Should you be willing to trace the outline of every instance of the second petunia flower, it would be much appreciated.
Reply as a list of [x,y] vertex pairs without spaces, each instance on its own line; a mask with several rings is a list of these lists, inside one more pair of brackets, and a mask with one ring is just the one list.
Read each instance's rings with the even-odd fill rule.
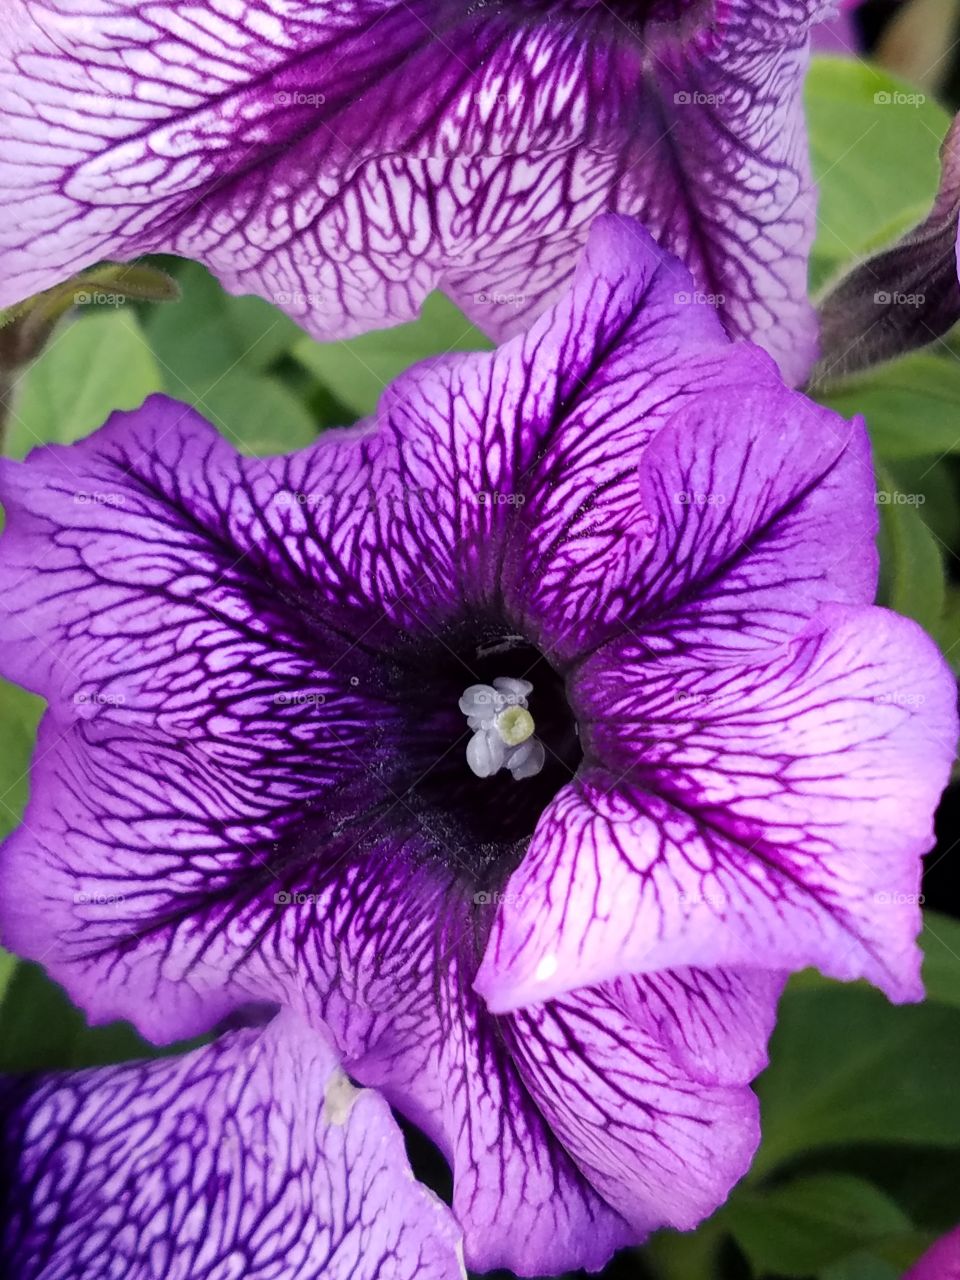
[[637,216],[686,263],[732,333],[752,339],[774,354],[790,382],[802,382],[815,354],[816,327],[805,284],[815,213],[801,100],[811,24],[832,7],[829,0],[659,0],[606,4],[583,0],[342,0],[198,0],[8,0],[0,33],[0,196],[7,215],[0,229],[0,305],[16,302],[100,259],[170,251],[201,260],[233,291],[258,293],[286,309],[317,337],[335,338],[414,317],[431,288],[444,287],[476,323],[498,340],[522,331],[567,284],[593,216],[609,209]]
[[876,506],[865,431],[786,389],[766,354],[728,340],[712,308],[691,304],[691,275],[628,218],[597,222],[570,294],[527,333],[494,353],[440,358],[413,369],[386,391],[376,417],[286,458],[243,459],[191,409],[157,397],[76,446],[44,448],[0,471],[8,524],[0,543],[2,673],[47,697],[26,819],[0,857],[0,926],[7,946],[42,961],[95,1021],[127,1016],[157,1042],[203,1033],[250,1004],[281,1004],[331,1038],[346,1070],[423,1127],[450,1159],[468,1264],[540,1274],[601,1265],[613,1250],[664,1224],[689,1228],[719,1204],[747,1167],[759,1135],[752,1091],[785,971],[811,964],[838,978],[867,977],[898,1000],[919,998],[918,874],[956,742],[955,685],[931,641],[912,623],[874,607]]

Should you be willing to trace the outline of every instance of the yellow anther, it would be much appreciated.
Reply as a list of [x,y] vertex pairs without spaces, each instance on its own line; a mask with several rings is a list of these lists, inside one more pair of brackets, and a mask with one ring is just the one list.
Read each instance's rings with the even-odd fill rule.
[[534,720],[528,709],[515,705],[505,709],[497,715],[494,722],[498,733],[504,743],[508,746],[517,746],[528,740],[533,735],[535,728]]

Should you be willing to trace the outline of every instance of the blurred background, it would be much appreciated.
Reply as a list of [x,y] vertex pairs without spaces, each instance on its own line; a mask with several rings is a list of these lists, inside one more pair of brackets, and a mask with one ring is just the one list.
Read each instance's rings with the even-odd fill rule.
[[[768,1070],[759,1081],[765,1139],[752,1171],[712,1220],[690,1235],[662,1234],[643,1249],[620,1254],[604,1274],[612,1280],[763,1280],[896,1280],[933,1239],[960,1221],[960,790],[955,782],[940,808],[937,847],[927,860],[925,953],[928,1002],[897,1009],[862,984],[844,986],[801,973],[785,994]],[[289,450],[310,442],[323,427],[347,423],[371,411],[384,384],[416,360],[445,350],[489,346],[443,296],[429,298],[419,321],[343,343],[318,344],[260,299],[230,297],[195,263],[157,260],[180,283],[181,302],[120,304],[105,291],[61,318],[41,354],[7,380],[4,452],[20,457],[38,441],[76,439],[98,426],[114,408],[131,408],[156,389],[192,403],[239,447],[253,453]],[[925,215],[938,185],[938,147],[960,102],[960,0],[867,0],[820,29],[806,96],[813,160],[821,189],[820,229],[811,267],[811,289],[816,295],[862,256],[890,242]],[[882,601],[923,623],[960,671],[960,334],[953,332],[923,351],[826,388],[819,397],[843,412],[867,415],[877,459],[878,488],[900,497],[882,506]],[[93,1029],[39,970],[0,953],[0,1071],[86,1065],[157,1053],[125,1025]],[[28,762],[40,709],[39,700],[0,683],[0,830],[15,826],[26,797]],[[442,1195],[450,1192],[446,1167],[423,1139],[407,1131],[414,1166]],[[0,329],[0,362],[13,335]]]

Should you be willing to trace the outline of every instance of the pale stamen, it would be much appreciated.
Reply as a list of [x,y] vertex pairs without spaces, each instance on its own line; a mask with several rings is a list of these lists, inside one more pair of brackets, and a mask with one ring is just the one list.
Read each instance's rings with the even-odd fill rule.
[[545,757],[544,746],[535,735],[535,722],[528,708],[527,699],[533,687],[529,681],[507,677],[497,677],[492,685],[478,684],[469,686],[459,700],[459,706],[474,733],[468,744],[466,754],[468,766],[478,777],[491,777],[502,768],[508,769],[515,780],[536,776],[543,768]]

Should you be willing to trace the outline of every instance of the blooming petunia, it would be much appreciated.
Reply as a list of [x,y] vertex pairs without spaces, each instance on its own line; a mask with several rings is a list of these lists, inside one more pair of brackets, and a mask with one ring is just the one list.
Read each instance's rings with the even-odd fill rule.
[[187,1056],[0,1082],[0,1249],[6,1275],[24,1280],[280,1280],[369,1280],[387,1275],[399,1280],[460,1280],[459,1231],[445,1206],[412,1178],[399,1129],[382,1097],[352,1087],[323,1038],[284,1013],[262,1029],[236,1030]]
[[710,306],[691,304],[691,275],[632,221],[614,215],[597,220],[570,293],[523,334],[493,353],[446,356],[418,365],[388,388],[373,419],[283,458],[243,458],[191,409],[158,396],[74,446],[50,446],[0,468],[8,524],[0,540],[0,670],[46,698],[25,820],[0,854],[0,926],[6,946],[43,962],[95,1022],[126,1016],[156,1042],[204,1033],[251,1002],[280,1004],[332,1039],[346,1070],[421,1127],[448,1158],[468,1265],[542,1274],[602,1265],[612,1250],[664,1225],[689,1229],[718,1205],[747,1167],[759,1135],[752,1091],[786,970],[811,963],[840,978],[868,977],[899,1000],[919,997],[918,876],[957,734],[953,677],[917,625],[873,606],[877,569],[873,474],[864,430],[786,388],[767,354],[728,338]]
[[815,355],[815,320],[806,298],[806,266],[815,216],[801,99],[811,25],[832,6],[829,0],[647,0],[629,7],[569,0],[529,3],[366,0],[198,0],[8,0],[0,33],[0,306],[19,301],[95,261],[167,250],[201,260],[233,291],[258,293],[283,307],[319,338],[335,338],[411,318],[430,289],[442,285],[483,329],[499,340],[525,329],[567,283],[592,218],[605,209],[634,214],[693,268],[697,288],[718,307],[730,332],[756,340],[776,357],[790,381],[802,381]]

